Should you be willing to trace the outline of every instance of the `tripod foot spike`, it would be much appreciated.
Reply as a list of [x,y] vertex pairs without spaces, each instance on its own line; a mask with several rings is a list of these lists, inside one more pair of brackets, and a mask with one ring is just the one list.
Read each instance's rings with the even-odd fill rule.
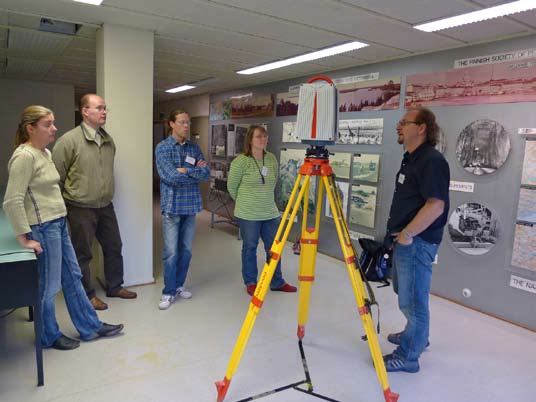
[[303,338],[305,334],[305,326],[301,325],[298,325],[297,331],[297,335],[300,340],[303,339]]
[[385,402],[397,402],[399,397],[399,394],[394,393],[389,389],[391,388],[386,388],[384,391]]
[[215,383],[218,393],[217,402],[221,402],[223,401],[225,397],[230,384],[230,380],[226,377],[221,381],[216,381]]

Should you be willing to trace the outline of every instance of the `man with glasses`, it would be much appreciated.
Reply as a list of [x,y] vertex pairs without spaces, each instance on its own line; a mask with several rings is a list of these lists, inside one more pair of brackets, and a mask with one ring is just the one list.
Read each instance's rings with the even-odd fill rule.
[[195,230],[195,215],[203,209],[199,184],[209,178],[210,171],[200,147],[188,139],[190,132],[190,117],[184,110],[176,109],[170,113],[167,123],[167,131],[169,136],[158,144],[155,150],[156,165],[160,179],[160,199],[162,219],[163,239],[163,264],[164,286],[159,304],[159,310],[167,310],[177,298],[188,299],[192,297],[191,292],[184,287],[192,254],[192,246]]
[[388,341],[399,346],[391,353],[384,357],[387,372],[401,371],[413,373],[419,371],[419,356],[429,344],[429,296],[432,273],[432,265],[442,238],[443,229],[447,221],[449,206],[449,192],[450,173],[448,163],[440,152],[435,149],[439,133],[439,129],[434,114],[426,108],[409,108],[397,125],[398,143],[404,146],[405,151],[400,169],[397,174],[394,193],[387,225],[386,246],[393,246],[393,287],[398,296],[398,304],[407,321],[403,332],[389,334]]
[[96,310],[105,310],[109,306],[97,297],[95,290],[91,283],[90,263],[92,259],[92,246],[95,236],[100,244],[103,252],[106,293],[107,297],[117,297],[125,299],[132,299],[138,297],[135,292],[123,288],[123,269],[122,242],[112,200],[114,193],[114,185],[113,166],[116,149],[113,139],[103,128],[106,122],[107,112],[105,101],[97,94],[85,94],[80,101],[79,111],[83,120],[81,124],[58,139],[53,149],[52,157],[60,176],[60,183],[67,208],[71,238],[82,273],[82,281],[90,302]]

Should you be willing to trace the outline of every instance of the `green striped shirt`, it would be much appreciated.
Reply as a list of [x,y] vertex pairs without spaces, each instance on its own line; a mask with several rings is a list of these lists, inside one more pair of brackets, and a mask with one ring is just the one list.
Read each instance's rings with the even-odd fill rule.
[[[268,152],[264,155],[264,162],[242,154],[233,160],[229,173],[227,185],[229,193],[235,201],[235,217],[247,220],[255,220],[260,221],[273,219],[280,216],[274,199],[274,192],[278,174],[278,165],[276,157],[272,153]],[[265,184],[262,183],[261,173],[263,168],[263,164],[267,171],[265,178]]]

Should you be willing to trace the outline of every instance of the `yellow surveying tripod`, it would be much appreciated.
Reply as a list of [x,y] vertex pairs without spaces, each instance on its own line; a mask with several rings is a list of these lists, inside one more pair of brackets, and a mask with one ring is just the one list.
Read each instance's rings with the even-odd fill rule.
[[[215,382],[218,393],[217,402],[223,402],[232,378],[237,368],[258,315],[262,306],[273,275],[290,232],[292,225],[304,198],[302,223],[301,248],[298,277],[299,285],[298,326],[297,333],[306,379],[302,381],[248,398],[238,402],[245,402],[290,388],[330,401],[336,400],[314,393],[306,362],[302,344],[307,320],[311,288],[314,281],[316,257],[318,244],[321,210],[324,188],[328,198],[342,251],[358,309],[365,331],[378,379],[383,391],[386,402],[397,402],[399,395],[390,390],[384,362],[370,311],[370,304],[360,272],[359,262],[352,245],[340,198],[334,183],[332,168],[329,164],[329,152],[322,146],[313,146],[307,150],[304,163],[299,172],[270,251],[271,256],[270,261],[265,264],[263,269],[229,362],[224,380]],[[308,206],[307,200],[311,178],[319,177],[315,219],[315,227],[307,228]],[[308,390],[303,390],[297,386],[307,384]]]

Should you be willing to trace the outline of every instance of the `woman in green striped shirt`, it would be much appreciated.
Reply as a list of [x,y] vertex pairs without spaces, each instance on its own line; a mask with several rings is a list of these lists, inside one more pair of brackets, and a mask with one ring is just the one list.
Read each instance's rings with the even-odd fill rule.
[[[280,223],[280,215],[274,200],[274,192],[278,174],[278,165],[277,160],[273,154],[265,150],[268,140],[266,129],[259,125],[251,125],[246,135],[244,153],[235,158],[231,164],[227,185],[229,193],[235,201],[235,210],[234,214],[238,221],[243,242],[242,249],[242,275],[248,294],[253,295],[256,288],[258,272],[256,254],[259,238],[262,238],[268,262],[270,257],[270,248],[273,242]],[[272,291],[296,292],[296,287],[288,284],[283,279],[281,269],[281,261],[279,261],[270,285]]]

